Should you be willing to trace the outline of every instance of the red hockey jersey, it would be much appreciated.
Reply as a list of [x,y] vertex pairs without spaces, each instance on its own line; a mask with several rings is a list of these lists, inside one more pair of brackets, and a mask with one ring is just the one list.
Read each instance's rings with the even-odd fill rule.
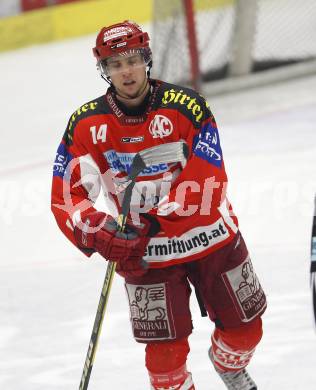
[[162,228],[161,232],[150,240],[144,259],[148,262],[149,267],[157,268],[199,259],[225,245],[232,240],[238,230],[238,222],[226,197],[227,180],[217,126],[214,118],[204,98],[193,90],[156,80],[150,80],[151,90],[140,108],[128,110],[117,101],[113,90],[109,88],[106,94],[83,105],[72,114],[58,149],[54,165],[52,189],[52,210],[60,228],[67,237],[77,246],[73,233],[73,227],[84,215],[94,210],[94,204],[102,189],[108,213],[115,217],[119,214],[124,188],[133,158],[137,152],[153,146],[181,140],[186,141],[190,151],[187,164],[183,169],[180,163],[154,165],[142,171],[138,178],[133,191],[131,210],[132,217],[141,212],[148,212],[156,216]]

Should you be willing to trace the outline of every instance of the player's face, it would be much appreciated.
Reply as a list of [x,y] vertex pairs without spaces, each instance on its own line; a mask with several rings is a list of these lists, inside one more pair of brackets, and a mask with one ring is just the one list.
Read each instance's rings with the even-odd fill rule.
[[121,95],[125,95],[127,97],[133,97],[138,95],[139,91],[143,88],[146,81],[146,65],[143,58],[141,54],[134,54],[127,56],[120,56],[112,57],[107,60],[106,70],[108,75],[111,79],[114,86],[119,91]]

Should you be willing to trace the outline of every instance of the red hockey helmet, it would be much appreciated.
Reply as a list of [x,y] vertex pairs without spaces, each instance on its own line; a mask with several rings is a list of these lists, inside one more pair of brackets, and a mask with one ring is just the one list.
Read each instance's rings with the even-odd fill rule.
[[103,27],[99,33],[96,40],[96,46],[93,50],[93,53],[99,63],[103,60],[111,56],[115,56],[128,51],[131,49],[143,49],[144,59],[147,65],[151,60],[151,51],[149,45],[149,37],[147,32],[143,32],[140,26],[134,22],[125,20],[126,21],[106,27]]

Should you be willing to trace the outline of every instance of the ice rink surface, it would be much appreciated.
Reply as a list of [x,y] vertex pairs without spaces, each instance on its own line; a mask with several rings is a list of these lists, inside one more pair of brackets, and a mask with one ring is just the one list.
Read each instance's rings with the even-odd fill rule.
[[[102,94],[106,86],[96,72],[91,50],[95,37],[80,39],[0,54],[1,132],[0,176],[0,224],[1,228],[0,283],[0,388],[11,390],[69,390],[78,388],[105,271],[106,263],[97,255],[88,261],[62,236],[50,212],[50,191],[52,167],[57,147],[71,113],[84,103]],[[249,367],[250,372],[261,390],[297,390],[314,388],[316,381],[316,335],[313,327],[309,283],[309,252],[314,193],[316,189],[316,76],[208,99],[218,123],[226,166],[230,181],[229,194],[257,272],[266,291],[269,305],[264,317],[264,337]],[[115,277],[89,389],[141,390],[149,388],[144,362],[143,345],[134,343],[130,329],[128,308],[121,278]],[[190,337],[191,351],[188,363],[198,390],[225,389],[206,357],[213,325],[208,319],[200,317],[194,297],[191,298],[195,333]]]

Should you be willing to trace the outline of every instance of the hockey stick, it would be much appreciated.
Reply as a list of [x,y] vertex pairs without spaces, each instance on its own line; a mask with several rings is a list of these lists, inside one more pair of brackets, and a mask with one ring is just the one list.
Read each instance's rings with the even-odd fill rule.
[[[136,154],[132,162],[130,171],[128,178],[130,182],[126,188],[123,199],[121,212],[118,218],[119,231],[124,231],[128,214],[129,214],[132,192],[137,176],[146,168],[157,164],[166,163],[181,162],[182,166],[185,166],[188,155],[188,145],[183,141],[169,143],[163,144],[146,149]],[[87,353],[82,374],[79,390],[87,390],[94,361],[99,338],[106,308],[117,263],[109,261],[108,264],[99,302]]]
[[315,194],[314,203],[314,208],[313,223],[312,227],[311,244],[311,266],[310,268],[311,276],[310,280],[311,284],[312,296],[313,312],[315,324],[316,326],[316,196]]

